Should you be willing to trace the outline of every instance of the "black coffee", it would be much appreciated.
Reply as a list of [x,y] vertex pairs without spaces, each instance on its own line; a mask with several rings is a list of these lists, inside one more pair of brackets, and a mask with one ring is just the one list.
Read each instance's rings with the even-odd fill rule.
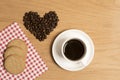
[[82,42],[76,39],[71,39],[73,40],[69,40],[69,41],[65,43],[64,49],[64,53],[67,58],[71,60],[77,60],[83,57],[85,50],[84,46]]

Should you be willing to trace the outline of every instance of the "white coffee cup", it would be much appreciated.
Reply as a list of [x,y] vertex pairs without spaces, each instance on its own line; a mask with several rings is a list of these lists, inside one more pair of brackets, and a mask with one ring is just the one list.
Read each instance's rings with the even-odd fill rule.
[[[69,29],[71,30],[67,30],[58,35],[55,40],[53,44],[52,51],[53,57],[56,63],[62,68],[66,70],[72,71],[76,71],[84,69],[85,67],[89,65],[92,60],[94,56],[94,45],[92,39],[84,32],[79,30],[73,29]],[[64,51],[64,47],[66,43],[67,42],[73,39],[74,39],[78,40],[83,43],[84,49],[84,53],[83,53],[84,55],[78,59],[76,60],[72,60],[65,56]]]
[[[86,50],[88,50],[86,49],[86,44],[84,43],[84,41],[82,41],[82,40],[76,37],[73,38],[73,37],[67,39],[62,43],[62,47],[61,47],[61,53],[64,59],[65,59],[72,62],[79,62],[82,58],[84,58],[84,56],[86,55]],[[73,60],[68,58],[65,54],[65,49],[66,49],[67,44],[69,41],[77,41],[77,42],[81,43],[82,46],[83,46],[83,50],[85,51],[83,53],[81,53],[81,56],[79,55],[79,53],[75,53],[75,51],[74,51],[74,54],[76,54],[75,56],[78,56],[77,59]],[[69,55],[71,55],[70,53]],[[74,49],[73,49],[74,50]],[[78,54],[78,55],[77,54]]]

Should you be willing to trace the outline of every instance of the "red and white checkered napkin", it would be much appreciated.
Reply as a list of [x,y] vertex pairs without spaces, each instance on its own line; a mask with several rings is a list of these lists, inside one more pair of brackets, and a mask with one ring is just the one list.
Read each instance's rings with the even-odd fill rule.
[[[37,77],[39,76],[47,70],[48,70],[48,68],[45,63],[44,63],[42,59],[38,54],[38,53],[35,48],[34,48],[32,44],[25,35],[22,31],[19,26],[15,21],[14,23],[10,25],[6,28],[0,32],[0,80],[33,80]],[[6,71],[3,65],[4,57],[3,59],[4,50],[6,49],[6,45],[9,44],[7,43],[14,39],[17,39],[15,38],[21,39],[26,42],[28,49],[27,57],[26,62],[26,67],[23,72],[17,75],[10,74],[10,73]]]

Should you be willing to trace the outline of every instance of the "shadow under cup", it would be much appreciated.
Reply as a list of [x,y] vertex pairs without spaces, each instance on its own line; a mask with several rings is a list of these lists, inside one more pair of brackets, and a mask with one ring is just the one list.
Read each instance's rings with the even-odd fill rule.
[[63,44],[62,51],[63,56],[67,59],[73,61],[77,61],[81,59],[85,56],[86,51],[86,47],[83,41],[78,39],[72,39],[68,40]]

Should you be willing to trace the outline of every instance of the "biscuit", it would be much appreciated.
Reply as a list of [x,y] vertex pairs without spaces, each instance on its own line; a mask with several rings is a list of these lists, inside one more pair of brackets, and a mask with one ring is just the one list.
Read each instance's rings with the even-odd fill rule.
[[7,48],[5,52],[4,53],[4,58],[5,60],[8,56],[13,55],[17,55],[24,58],[26,57],[26,51],[21,49],[21,48],[14,46],[10,46],[12,47]]
[[22,60],[24,59],[16,55],[11,55],[13,56],[9,56],[5,61],[4,64],[5,68],[9,73],[14,74],[18,74],[24,71],[25,67],[25,60]]
[[25,63],[28,49],[27,51],[27,48],[26,43],[23,41],[19,39],[16,39],[12,40],[12,41],[8,43],[7,48],[4,53],[4,66],[6,70],[12,74],[17,74],[21,73],[24,69],[25,67]]
[[22,49],[27,51],[27,47],[25,42],[23,40],[19,39],[16,39],[12,40],[12,41],[8,43],[7,47],[16,46],[22,48]]

